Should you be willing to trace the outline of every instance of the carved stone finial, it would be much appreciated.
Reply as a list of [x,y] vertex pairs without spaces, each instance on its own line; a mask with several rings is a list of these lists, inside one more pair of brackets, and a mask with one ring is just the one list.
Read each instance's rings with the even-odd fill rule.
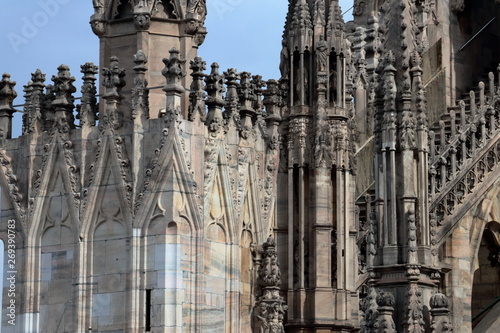
[[4,73],[0,82],[0,111],[5,111],[9,112],[9,110],[14,112],[13,107],[13,100],[17,97],[17,93],[14,89],[16,82],[10,80],[11,76],[7,73]]
[[254,90],[254,103],[253,107],[255,111],[259,114],[263,113],[262,112],[263,104],[262,98],[263,94],[263,88],[266,86],[266,82],[263,80],[261,75],[252,75],[251,84]]
[[[30,88],[29,101],[29,105],[26,111],[28,123],[27,127],[29,132],[41,133],[44,129],[47,114],[45,114],[42,111],[46,97],[43,91],[45,87],[45,83],[44,85],[46,75],[42,73],[40,69],[38,69],[33,73],[31,74],[32,78],[29,84]],[[47,113],[47,108],[45,111]]]
[[13,115],[15,111],[13,107],[13,100],[17,97],[17,93],[14,89],[16,82],[10,80],[10,74],[6,73],[2,75],[2,79],[0,82],[0,128],[2,139],[10,139],[12,135],[12,121]]
[[134,79],[134,86],[132,90],[132,119],[140,118],[143,120],[149,118],[149,90],[147,90],[148,82],[146,78],[146,73],[148,69],[146,65],[148,61],[148,58],[145,53],[140,49],[134,56],[134,63],[136,64],[134,67],[135,76]]
[[189,109],[188,114],[188,120],[193,121],[200,119],[203,123],[206,119],[205,100],[206,96],[205,91],[205,85],[202,79],[205,77],[204,70],[206,70],[206,62],[200,57],[196,57],[190,61],[190,68],[192,71],[191,75],[193,79],[190,88],[191,91],[189,95],[190,101]]
[[27,134],[32,131],[31,130],[30,125],[31,120],[30,117],[32,106],[32,81],[29,81],[27,85],[23,85],[23,90],[24,94],[23,96],[25,101],[23,110],[24,112],[22,119],[22,133],[23,135]]
[[204,77],[204,75],[203,71],[206,70],[206,62],[201,59],[203,58],[199,57],[195,57],[193,61],[192,59],[190,62],[190,68],[192,71],[192,76],[200,76]]
[[263,91],[264,97],[263,103],[265,106],[267,113],[267,121],[280,121],[281,117],[278,107],[280,103],[280,95],[279,85],[277,81],[272,79],[267,81],[266,85],[267,89]]
[[115,56],[110,57],[110,64],[109,68],[103,68],[102,71],[103,81],[103,85],[106,89],[106,91],[102,98],[111,97],[118,98],[122,99],[121,91],[126,83],[124,79],[125,75],[125,69],[119,67],[119,59]]
[[396,333],[395,324],[392,316],[394,311],[395,299],[392,293],[381,291],[377,297],[377,302],[379,314],[376,323],[374,324],[375,332]]
[[378,307],[389,307],[393,308],[395,304],[395,299],[392,293],[384,291],[382,291],[377,295],[377,299],[376,299]]
[[308,4],[304,1],[298,1],[295,6],[294,11],[292,17],[292,30],[296,30],[300,34],[304,34],[307,32],[311,31],[312,27],[311,13]]
[[172,92],[183,93],[185,90],[181,83],[182,78],[187,74],[183,68],[186,61],[179,58],[180,51],[173,47],[169,52],[171,57],[162,59],[165,67],[162,71],[163,76],[166,78],[166,86],[162,89],[167,92]]
[[73,114],[74,104],[73,105],[74,100],[73,93],[77,91],[73,84],[75,78],[71,76],[69,67],[65,65],[58,66],[58,76],[53,76],[51,80],[54,82],[54,91],[55,97],[51,104],[55,112],[55,123],[61,132],[67,132],[70,128],[74,128],[74,118]]
[[88,127],[95,126],[96,121],[97,117],[97,100],[96,96],[97,90],[95,85],[96,77],[95,75],[98,73],[98,67],[90,62],[88,62],[81,66],[81,70],[83,83],[81,93],[82,91],[82,96],[79,116],[80,122],[81,127]]
[[237,80],[241,79],[239,74],[235,68],[230,68],[222,74],[224,74],[225,81],[227,88],[226,100],[228,104],[229,108],[230,107],[236,108],[238,101],[238,97],[237,90],[238,92],[239,82],[238,84]]
[[33,73],[31,75],[31,82],[33,86],[41,86],[45,87],[44,83],[46,78],[46,74],[42,73],[40,69],[38,69]]
[[446,295],[445,295],[441,293],[436,293],[431,297],[429,302],[431,309],[449,308],[449,301]]
[[225,91],[224,84],[224,76],[219,74],[219,66],[216,62],[211,65],[211,74],[206,76],[205,80],[206,84],[206,88],[208,96],[206,104],[212,107],[212,105],[222,107],[224,104],[224,100],[222,95]]
[[432,321],[431,326],[431,333],[436,333],[453,332],[453,326],[449,317],[450,311],[449,306],[450,306],[448,298],[444,294],[440,293],[436,293],[431,297],[429,302],[431,309],[431,317]]
[[205,124],[212,136],[216,136],[221,130],[223,126],[222,107],[225,103],[223,98],[223,94],[225,90],[224,83],[224,76],[219,74],[219,66],[216,62],[211,65],[211,73],[205,77],[206,89],[208,97],[207,96],[206,104],[208,107],[207,120],[206,118]]
[[249,72],[243,72],[239,74],[240,76],[240,83],[237,90],[241,107],[240,110],[243,114],[251,114],[255,113],[253,106],[253,102],[255,101],[256,97],[254,93],[254,88],[250,81],[251,75]]
[[114,130],[119,129],[123,124],[123,115],[118,110],[121,100],[124,98],[121,92],[126,83],[124,79],[125,73],[125,69],[119,67],[119,59],[115,56],[110,57],[110,64],[109,68],[102,68],[103,84],[105,88],[105,93],[102,97],[106,102],[106,106],[103,119],[105,124],[107,123],[111,125]]

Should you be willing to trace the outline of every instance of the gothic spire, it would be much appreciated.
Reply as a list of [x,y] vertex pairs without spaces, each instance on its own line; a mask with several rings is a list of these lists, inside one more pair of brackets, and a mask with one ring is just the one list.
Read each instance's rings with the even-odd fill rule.
[[299,0],[293,8],[291,25],[291,29],[289,33],[290,42],[291,50],[298,50],[301,52],[310,47],[312,43],[312,37],[313,33],[312,28],[313,27],[312,22],[311,12],[308,3],[304,0]]

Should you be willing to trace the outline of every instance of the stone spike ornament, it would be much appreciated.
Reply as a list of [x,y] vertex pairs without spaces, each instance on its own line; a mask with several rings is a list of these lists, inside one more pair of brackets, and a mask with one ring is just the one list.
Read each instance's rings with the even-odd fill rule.
[[448,298],[444,294],[440,293],[436,293],[430,298],[431,316],[432,321],[431,326],[431,333],[444,333],[453,331],[453,326],[450,319],[450,304]]
[[81,92],[82,96],[79,115],[80,122],[80,126],[89,128],[95,126],[97,118],[97,99],[96,97],[97,91],[95,83],[96,79],[96,75],[98,72],[98,67],[90,62],[88,62],[81,66],[81,73],[83,73],[83,83]]
[[292,29],[295,30],[301,34],[305,33],[308,30],[312,29],[312,24],[311,13],[308,5],[305,0],[299,0],[295,6],[294,11],[292,17]]
[[377,295],[378,314],[378,318],[374,325],[374,333],[396,333],[395,323],[393,319],[393,315],[395,303],[395,299],[392,293],[383,291]]
[[181,96],[186,90],[182,84],[182,79],[186,76],[186,72],[184,67],[186,60],[180,58],[180,52],[177,48],[173,48],[169,50],[170,56],[169,58],[164,58],[163,61],[166,67],[162,70],[162,74],[166,79],[166,84],[163,89],[166,93],[167,97],[167,109],[174,109],[180,107],[181,100]]
[[74,100],[73,93],[77,91],[73,84],[75,78],[71,76],[69,67],[65,65],[58,66],[58,76],[53,76],[51,80],[54,82],[54,88],[55,98],[51,103],[55,113],[54,123],[61,133],[66,133],[71,129],[75,128],[73,112],[74,107]]
[[190,92],[189,97],[190,103],[188,115],[188,119],[191,121],[195,121],[198,119],[203,123],[206,119],[206,105],[205,101],[206,95],[205,90],[206,88],[203,80],[205,76],[204,72],[206,69],[206,62],[200,57],[196,57],[190,61],[190,68],[192,72],[191,75],[193,79],[190,88]]
[[13,115],[16,111],[13,107],[13,100],[17,97],[17,93],[14,89],[16,82],[10,80],[11,76],[7,73],[4,73],[0,82],[0,137],[4,139],[10,139],[12,136],[12,121]]
[[266,82],[267,89],[263,91],[264,96],[263,103],[265,107],[267,114],[267,119],[272,120],[276,119],[277,121],[281,120],[280,109],[279,111],[280,98],[279,94],[280,92],[279,87],[279,83],[275,80],[271,79]]
[[23,135],[27,134],[31,132],[30,127],[30,118],[32,106],[32,81],[31,81],[27,83],[29,84],[23,85],[23,91],[24,95],[23,95],[25,102],[23,110],[22,125],[22,133]]
[[175,48],[169,50],[170,56],[169,58],[164,58],[163,62],[165,65],[164,71],[163,69],[162,74],[166,79],[166,85],[163,90],[167,92],[172,91],[181,93],[185,91],[184,87],[180,83],[182,78],[187,74],[183,67],[186,61],[187,60],[180,59],[180,51]]
[[149,118],[149,90],[147,90],[148,83],[146,75],[148,58],[144,51],[139,50],[134,57],[134,63],[136,64],[134,67],[135,74],[134,81],[134,87],[132,90],[132,118],[144,120]]
[[284,320],[285,314],[288,308],[283,297],[279,294],[281,283],[281,274],[277,257],[276,244],[274,238],[268,238],[266,243],[263,244],[261,255],[261,264],[258,270],[258,282],[262,289],[261,295],[258,299],[254,308],[254,317],[255,323],[253,332],[258,333],[284,333]]
[[330,7],[328,20],[327,35],[330,37],[340,37],[340,35],[344,30],[344,22],[341,9],[337,0],[333,0],[330,4]]
[[31,80],[29,84],[30,89],[29,98],[29,108],[27,111],[28,127],[28,131],[30,132],[39,134],[44,128],[44,124],[45,116],[43,113],[42,107],[45,96],[43,91],[45,87],[45,81],[46,75],[42,73],[40,69],[37,69],[31,76]]
[[251,73],[247,72],[239,72],[240,79],[240,83],[237,90],[239,99],[240,107],[240,111],[242,115],[255,115],[254,103],[256,99],[256,95],[255,94],[253,85],[250,80],[251,78]]
[[122,93],[122,89],[126,83],[124,79],[125,75],[125,69],[119,67],[119,59],[115,56],[110,57],[110,64],[109,68],[103,68],[101,72],[103,85],[105,88],[105,92],[102,97],[106,102],[103,120],[105,125],[110,125],[115,131],[123,126],[123,116],[122,112],[119,108],[124,97]]
[[223,94],[225,92],[224,81],[224,76],[219,74],[219,66],[216,62],[211,65],[211,73],[205,77],[207,96],[206,104],[208,108],[207,118],[205,122],[212,137],[217,136],[222,130],[224,123],[222,112],[222,108],[225,104]]

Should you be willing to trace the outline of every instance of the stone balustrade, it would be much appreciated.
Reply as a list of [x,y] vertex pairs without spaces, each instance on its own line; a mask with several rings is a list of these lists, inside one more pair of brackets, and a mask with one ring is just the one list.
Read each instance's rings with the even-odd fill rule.
[[454,213],[457,208],[475,191],[488,175],[494,172],[499,164],[500,140],[500,65],[498,71],[498,78],[496,84],[494,75],[491,71],[488,76],[489,80],[488,84],[480,82],[477,89],[470,92],[469,99],[460,101],[458,108],[451,108],[446,118],[439,121],[439,129],[429,132],[429,189],[430,211],[437,219],[439,225],[443,224],[443,220]]

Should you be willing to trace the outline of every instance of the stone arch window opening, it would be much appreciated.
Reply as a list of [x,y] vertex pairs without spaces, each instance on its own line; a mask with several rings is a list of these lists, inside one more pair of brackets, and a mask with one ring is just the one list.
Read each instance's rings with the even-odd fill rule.
[[483,310],[487,307],[500,296],[500,224],[496,222],[489,222],[484,229],[479,249],[477,253],[477,268],[473,274],[472,289],[471,316],[477,319],[472,323],[473,327],[481,321]]

